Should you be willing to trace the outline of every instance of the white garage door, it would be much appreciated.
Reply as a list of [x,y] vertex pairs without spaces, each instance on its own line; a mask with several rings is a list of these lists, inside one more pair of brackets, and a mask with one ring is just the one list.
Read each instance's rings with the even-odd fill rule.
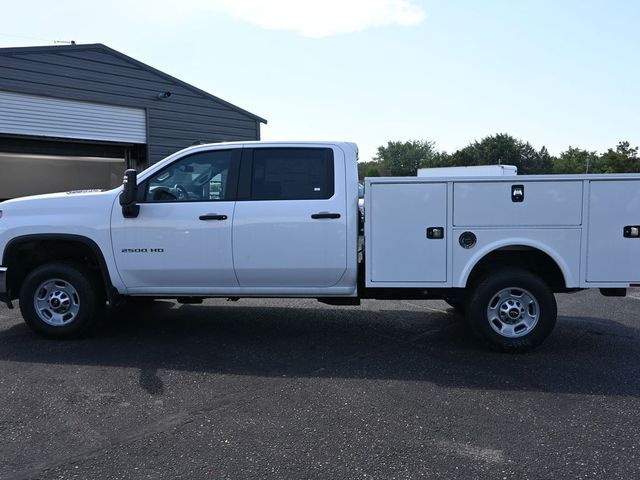
[[59,192],[82,189],[106,189],[113,188],[121,184],[125,167],[124,159],[93,157],[73,157],[0,153],[0,199],[6,199],[37,194]]
[[46,137],[109,141],[116,142],[140,144],[146,143],[146,113],[144,109],[99,104],[0,91],[0,133]]

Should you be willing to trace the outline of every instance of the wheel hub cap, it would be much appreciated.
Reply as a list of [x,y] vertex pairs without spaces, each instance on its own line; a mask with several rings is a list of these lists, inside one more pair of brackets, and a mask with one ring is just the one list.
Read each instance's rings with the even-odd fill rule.
[[509,338],[515,338],[523,336],[530,332],[537,324],[539,316],[539,305],[537,299],[528,291],[518,288],[513,287],[500,290],[491,300],[487,309],[487,320],[494,331],[503,336]]
[[69,310],[71,304],[71,300],[69,296],[66,292],[62,291],[56,291],[51,293],[49,297],[49,304],[54,311],[58,313],[63,313]]
[[76,318],[80,308],[80,301],[79,296],[75,287],[65,280],[57,279],[50,279],[41,283],[34,293],[33,304],[38,317],[47,324],[53,326],[63,326],[68,324]]
[[508,299],[500,304],[499,311],[500,320],[509,323],[513,323],[521,319],[525,312],[525,311],[520,301],[517,301],[512,299]]

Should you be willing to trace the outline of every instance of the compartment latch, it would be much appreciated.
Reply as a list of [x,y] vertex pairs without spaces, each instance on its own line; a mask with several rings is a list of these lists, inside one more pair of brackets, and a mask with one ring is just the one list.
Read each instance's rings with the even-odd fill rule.
[[524,189],[524,185],[512,185],[511,192],[511,196],[512,202],[523,202],[524,200],[525,193]]

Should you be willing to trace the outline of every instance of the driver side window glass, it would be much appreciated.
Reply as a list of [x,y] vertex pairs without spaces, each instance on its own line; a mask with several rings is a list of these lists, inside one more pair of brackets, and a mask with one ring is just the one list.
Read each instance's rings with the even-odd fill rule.
[[233,153],[230,149],[225,151],[217,151],[201,152],[188,156],[177,161],[148,179],[144,202],[182,202],[205,201],[219,201],[227,199],[228,193],[229,176]]

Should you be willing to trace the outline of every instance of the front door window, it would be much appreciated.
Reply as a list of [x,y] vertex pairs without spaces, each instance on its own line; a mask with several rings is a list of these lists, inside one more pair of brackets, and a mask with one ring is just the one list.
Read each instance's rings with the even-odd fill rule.
[[144,198],[145,202],[195,202],[227,200],[230,192],[228,188],[232,155],[232,151],[213,151],[197,153],[186,157],[157,173],[148,181]]

